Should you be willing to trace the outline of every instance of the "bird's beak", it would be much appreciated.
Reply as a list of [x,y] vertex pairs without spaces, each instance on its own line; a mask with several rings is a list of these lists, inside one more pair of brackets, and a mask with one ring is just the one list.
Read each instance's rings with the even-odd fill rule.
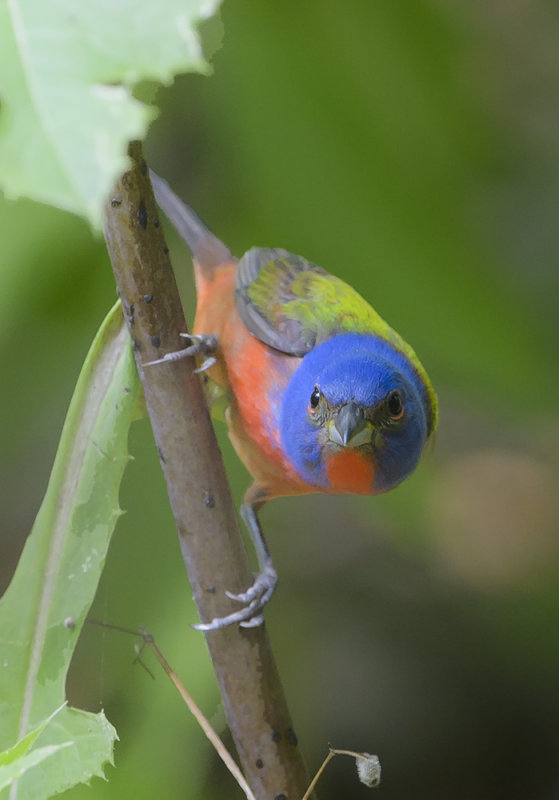
[[370,423],[366,418],[363,408],[354,402],[350,402],[340,408],[334,417],[329,427],[329,435],[331,440],[336,444],[349,447],[356,447],[370,442],[372,437],[372,427]]

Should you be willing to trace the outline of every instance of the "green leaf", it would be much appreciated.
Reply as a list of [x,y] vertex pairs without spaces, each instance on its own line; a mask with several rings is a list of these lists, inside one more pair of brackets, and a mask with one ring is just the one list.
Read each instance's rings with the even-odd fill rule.
[[58,716],[48,724],[38,740],[38,747],[30,750],[21,760],[27,759],[39,750],[49,749],[48,759],[42,760],[39,769],[32,765],[27,767],[24,774],[10,794],[10,800],[43,800],[68,789],[79,783],[88,783],[92,777],[104,777],[104,764],[113,764],[112,751],[117,732],[102,713],[95,714],[75,709],[64,707]]
[[169,85],[178,72],[207,70],[195,24],[213,13],[220,0],[165,0],[155,3],[144,0],[98,0],[94,3],[71,0],[3,0],[0,5],[0,182],[9,197],[27,196],[88,217],[95,227],[101,228],[103,204],[115,179],[128,168],[127,147],[129,140],[143,138],[156,112],[133,97],[132,88],[145,79]]
[[12,764],[23,757],[31,747],[49,723],[61,710],[65,706],[62,706],[55,710],[53,714],[19,740],[13,747],[9,748],[0,754],[0,768],[6,765]]
[[73,742],[67,742],[59,745],[54,745],[36,749],[21,758],[17,761],[8,765],[0,766],[0,790],[7,787],[24,775],[26,771],[35,767],[46,759],[52,756],[63,748],[71,746]]
[[[111,535],[121,511],[118,502],[119,485],[128,460],[127,441],[129,427],[137,408],[139,382],[119,303],[115,304],[96,337],[82,369],[68,413],[48,488],[12,581],[0,604],[0,748],[10,747],[40,725],[64,703],[64,685],[69,664],[81,628],[96,591]],[[116,734],[102,713],[95,715],[65,707],[47,722],[37,740],[38,748],[72,741],[75,747],[54,750],[40,768],[28,769],[10,798],[43,798],[102,772],[103,763],[112,760],[112,747]]]

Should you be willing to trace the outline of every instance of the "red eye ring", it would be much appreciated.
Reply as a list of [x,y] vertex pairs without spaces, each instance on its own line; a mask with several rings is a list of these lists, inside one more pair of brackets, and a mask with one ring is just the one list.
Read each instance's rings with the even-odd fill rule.
[[396,421],[400,420],[403,416],[404,412],[404,405],[403,407],[401,392],[398,390],[394,390],[387,396],[386,405],[391,420]]

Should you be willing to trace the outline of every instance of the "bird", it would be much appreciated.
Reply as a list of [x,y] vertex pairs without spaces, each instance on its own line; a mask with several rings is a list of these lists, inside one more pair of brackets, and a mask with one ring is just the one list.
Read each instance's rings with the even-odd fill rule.
[[263,610],[276,588],[277,574],[257,515],[263,505],[276,497],[314,493],[374,495],[394,489],[415,470],[427,443],[433,438],[438,422],[438,398],[421,362],[412,349],[350,285],[303,257],[282,249],[253,247],[238,260],[159,176],[150,171],[156,201],[190,250],[193,259],[197,298],[195,321],[188,346],[147,364],[151,366],[187,356],[197,356],[212,388],[212,395],[221,394],[226,406],[225,418],[233,447],[254,480],[244,495],[240,511],[254,545],[259,568],[252,585],[243,593],[227,595],[240,604],[239,610],[193,627],[206,632],[237,623],[246,628],[263,624]]

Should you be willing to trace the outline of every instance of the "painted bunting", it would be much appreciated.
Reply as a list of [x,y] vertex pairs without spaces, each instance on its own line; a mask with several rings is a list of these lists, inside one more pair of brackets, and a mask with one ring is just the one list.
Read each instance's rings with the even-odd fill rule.
[[429,378],[411,347],[347,284],[301,256],[280,249],[252,248],[238,261],[161,179],[152,174],[156,199],[189,248],[193,256],[197,293],[197,308],[191,345],[152,364],[191,355],[202,356],[211,381],[227,396],[226,419],[234,448],[254,480],[244,497],[241,513],[254,542],[260,569],[251,588],[239,595],[229,595],[243,605],[237,612],[195,627],[207,631],[237,622],[247,627],[262,623],[262,610],[273,592],[278,579],[256,515],[265,502],[279,496],[313,493],[377,494],[394,488],[415,469],[425,445],[437,426],[437,399]]

